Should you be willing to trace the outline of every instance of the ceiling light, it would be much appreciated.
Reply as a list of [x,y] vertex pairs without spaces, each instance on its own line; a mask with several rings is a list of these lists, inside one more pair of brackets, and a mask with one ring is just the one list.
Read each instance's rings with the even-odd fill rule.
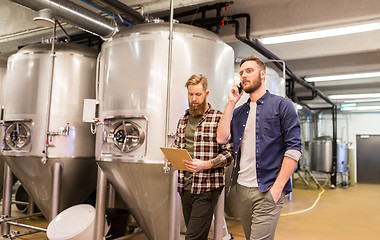
[[380,98],[372,98],[368,99],[355,99],[345,100],[342,102],[349,103],[354,102],[358,103],[369,102],[380,102]]
[[379,30],[380,28],[380,23],[376,22],[374,23],[369,23],[357,25],[342,27],[327,29],[312,31],[297,33],[270,37],[266,37],[259,39],[263,44],[275,44],[282,43],[299,41],[315,39],[330,37],[350,34],[370,31]]
[[352,74],[334,75],[325,76],[313,77],[307,77],[304,79],[308,82],[312,82],[331,81],[339,80],[358,79],[365,78],[380,77],[380,72],[369,72],[365,73],[356,73]]
[[380,106],[358,106],[356,107],[351,107],[341,108],[342,111],[375,111],[373,110],[377,111],[380,110]]
[[369,93],[365,94],[353,94],[335,95],[330,95],[329,98],[332,99],[336,100],[343,99],[355,99],[372,98],[380,98],[380,93]]

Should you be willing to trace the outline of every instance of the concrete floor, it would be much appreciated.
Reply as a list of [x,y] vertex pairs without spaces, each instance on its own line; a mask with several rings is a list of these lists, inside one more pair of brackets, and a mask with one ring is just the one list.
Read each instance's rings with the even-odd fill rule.
[[[325,187],[319,201],[314,208],[305,212],[293,215],[285,215],[306,209],[312,206],[322,190],[311,184],[309,189],[305,187],[302,182],[294,181],[294,189],[291,202],[286,198],[282,214],[278,223],[275,240],[327,240],[331,239],[338,240],[356,240],[360,239],[371,240],[380,239],[380,185],[374,184],[357,184],[344,189],[340,187],[333,189]],[[229,232],[235,240],[245,240],[244,235],[240,221],[226,219]],[[30,220],[20,220],[19,222],[41,227],[47,227],[47,223],[43,217],[36,217]],[[44,240],[48,239],[45,233],[40,233],[16,238],[17,239]],[[146,240],[146,236],[142,233],[128,239],[137,240]],[[20,213],[14,212],[14,216]],[[21,229],[22,233],[26,229]]]

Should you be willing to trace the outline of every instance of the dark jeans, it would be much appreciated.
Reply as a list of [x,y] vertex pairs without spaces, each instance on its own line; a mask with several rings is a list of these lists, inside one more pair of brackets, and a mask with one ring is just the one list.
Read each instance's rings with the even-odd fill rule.
[[187,230],[185,240],[207,240],[209,231],[211,224],[214,211],[221,192],[223,188],[219,188],[212,191],[199,194],[191,194],[190,191],[184,191],[180,194],[181,198],[183,213]]

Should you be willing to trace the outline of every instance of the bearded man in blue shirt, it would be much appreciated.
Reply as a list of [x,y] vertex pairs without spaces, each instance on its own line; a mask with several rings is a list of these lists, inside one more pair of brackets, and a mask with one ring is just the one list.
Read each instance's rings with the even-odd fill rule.
[[220,145],[229,141],[233,142],[233,153],[235,161],[231,181],[232,186],[236,184],[239,212],[246,238],[252,240],[274,239],[275,231],[281,211],[285,196],[292,189],[290,178],[301,155],[300,123],[294,106],[290,100],[270,93],[265,89],[264,80],[266,75],[265,64],[254,55],[241,60],[240,67],[241,86],[250,97],[247,102],[235,109],[236,104],[243,94],[239,93],[238,84],[229,90],[227,103],[217,131],[217,140]]

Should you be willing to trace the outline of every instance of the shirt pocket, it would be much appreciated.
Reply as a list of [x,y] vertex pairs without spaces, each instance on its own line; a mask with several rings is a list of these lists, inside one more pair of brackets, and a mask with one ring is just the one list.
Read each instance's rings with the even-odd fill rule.
[[277,115],[273,115],[275,116],[270,116],[265,118],[263,123],[264,135],[269,137],[271,138],[275,138],[281,135],[280,120],[279,116]]

